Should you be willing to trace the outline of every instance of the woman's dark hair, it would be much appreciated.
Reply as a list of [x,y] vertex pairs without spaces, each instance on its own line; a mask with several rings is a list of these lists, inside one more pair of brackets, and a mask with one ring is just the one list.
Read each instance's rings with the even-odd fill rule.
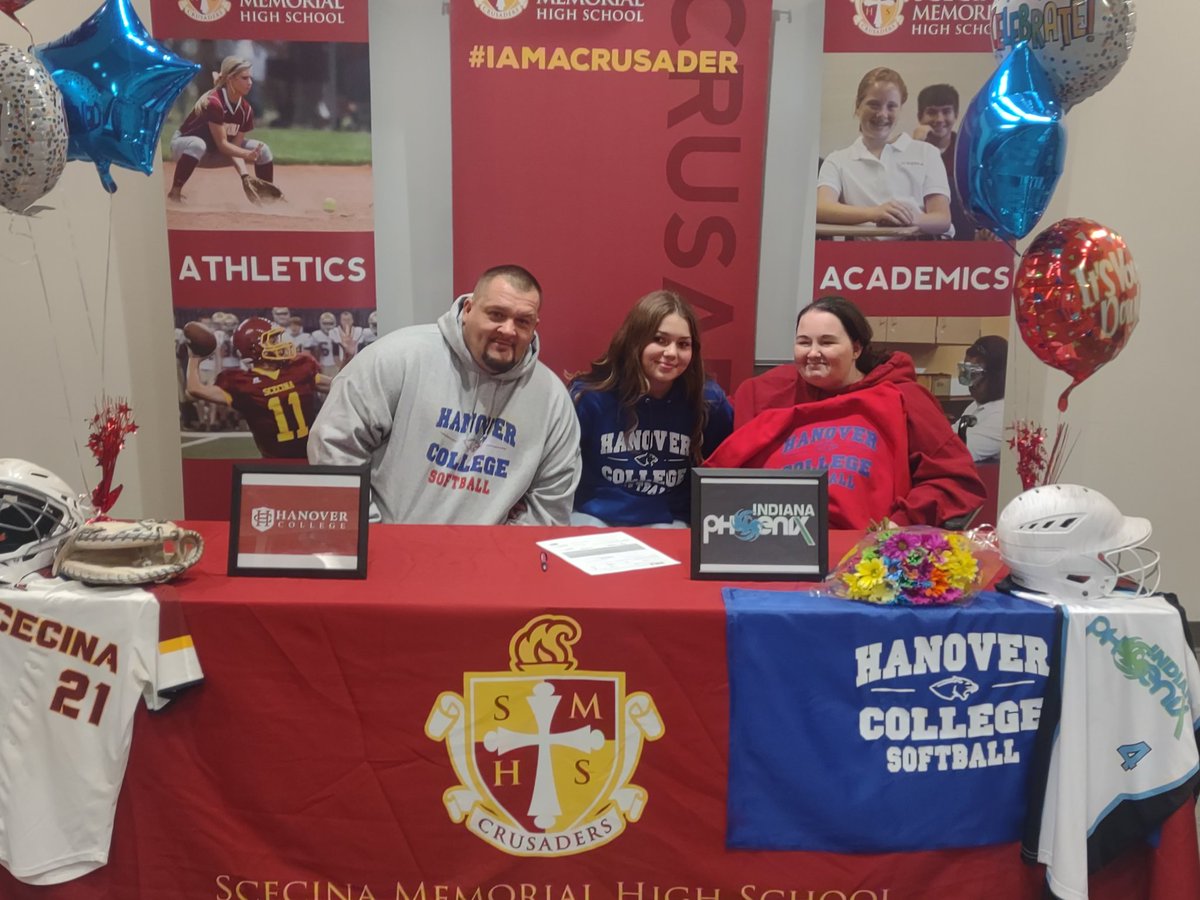
[[996,335],[986,335],[977,339],[965,352],[964,358],[977,360],[984,366],[983,389],[976,402],[985,403],[1005,397],[1008,341],[1003,337]]
[[847,299],[839,296],[829,296],[816,299],[801,310],[797,318],[797,325],[806,314],[813,311],[822,311],[830,313],[838,318],[851,341],[860,345],[861,351],[855,364],[860,373],[867,374],[886,358],[887,354],[881,354],[871,347],[873,331],[869,323],[857,306]]
[[701,336],[693,309],[678,293],[660,289],[644,296],[638,300],[612,338],[607,353],[593,362],[589,371],[571,376],[579,384],[574,392],[576,399],[585,391],[615,391],[629,432],[637,427],[636,404],[649,393],[650,386],[642,367],[642,352],[655,337],[663,320],[670,314],[679,315],[687,324],[691,334],[692,359],[675,383],[682,386],[684,402],[694,415],[691,436],[691,455],[698,463],[702,458],[703,431],[707,420],[707,407],[704,397],[705,376],[701,350]]

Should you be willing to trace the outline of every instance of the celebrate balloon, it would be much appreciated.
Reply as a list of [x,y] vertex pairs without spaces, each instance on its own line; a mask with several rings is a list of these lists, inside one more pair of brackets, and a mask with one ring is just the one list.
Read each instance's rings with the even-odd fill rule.
[[1130,54],[1136,30],[1134,0],[1066,0],[1057,4],[1016,0],[993,0],[991,38],[995,55],[1001,60],[1019,43],[1026,42],[1049,76],[1057,96],[1065,111],[1103,88],[1116,76]]
[[1021,257],[1013,290],[1017,322],[1023,340],[1041,361],[1070,375],[1074,379],[1058,400],[1059,411],[1066,411],[1068,394],[1099,368],[1116,357],[1124,347],[1138,322],[1140,297],[1139,278],[1130,252],[1122,236],[1097,222],[1081,218],[1063,219],[1041,232]]
[[22,212],[51,189],[59,179],[67,160],[67,126],[60,92],[51,76],[39,62],[27,53],[11,46],[0,44],[0,205],[14,212]]
[[90,160],[95,164],[104,188],[111,194],[117,187],[109,170],[112,164],[150,174],[158,151],[158,142],[163,123],[173,101],[199,70],[199,65],[178,57],[154,42],[134,11],[131,0],[108,0],[76,30],[54,42],[36,47],[36,53],[50,71],[64,96],[70,141],[68,151],[70,160]]

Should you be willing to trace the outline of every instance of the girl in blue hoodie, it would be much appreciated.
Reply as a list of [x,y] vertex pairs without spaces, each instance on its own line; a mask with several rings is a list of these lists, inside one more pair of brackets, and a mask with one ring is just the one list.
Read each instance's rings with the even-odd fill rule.
[[720,386],[705,379],[697,321],[691,306],[673,291],[659,290],[640,298],[613,337],[607,353],[592,363],[590,371],[579,374],[569,386],[581,427],[582,475],[575,497],[572,524],[599,525],[688,526],[690,510],[690,468],[712,452],[732,430],[732,409]]

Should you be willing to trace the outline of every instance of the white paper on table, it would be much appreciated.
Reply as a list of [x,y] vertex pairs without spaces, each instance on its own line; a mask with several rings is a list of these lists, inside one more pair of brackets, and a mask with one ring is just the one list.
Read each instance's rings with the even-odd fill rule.
[[678,560],[673,559],[626,533],[617,531],[575,536],[538,542],[538,546],[591,575],[605,574],[679,564]]

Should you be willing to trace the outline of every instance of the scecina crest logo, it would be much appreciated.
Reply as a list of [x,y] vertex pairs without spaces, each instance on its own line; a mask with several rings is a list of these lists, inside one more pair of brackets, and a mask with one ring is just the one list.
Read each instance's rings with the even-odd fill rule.
[[491,18],[500,20],[513,18],[523,12],[528,5],[528,0],[475,0],[475,5],[485,14]]
[[450,819],[500,851],[517,856],[557,857],[581,853],[609,843],[640,818],[648,799],[646,790],[629,782],[640,759],[643,742],[659,740],[665,728],[649,693],[624,694],[625,673],[581,670],[572,649],[583,633],[577,621],[567,616],[545,615],[531,619],[509,642],[509,671],[465,672],[463,695],[447,691],[438,696],[425,725],[428,738],[445,743],[459,785],[446,790],[442,798]]
[[188,17],[201,22],[210,22],[221,18],[231,10],[231,0],[179,0],[179,7]]
[[854,24],[866,34],[873,36],[883,36],[895,31],[905,21],[901,13],[905,0],[852,0],[855,8]]

